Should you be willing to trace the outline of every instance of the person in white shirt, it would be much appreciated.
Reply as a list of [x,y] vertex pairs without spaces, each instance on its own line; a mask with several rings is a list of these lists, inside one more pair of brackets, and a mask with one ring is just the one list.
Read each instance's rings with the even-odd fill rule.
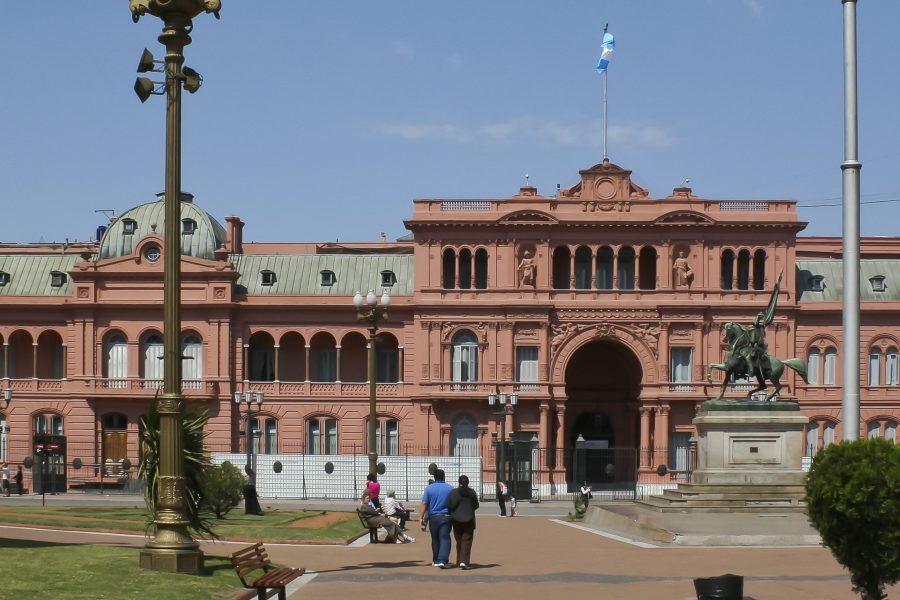
[[385,515],[393,520],[397,520],[401,530],[405,531],[405,525],[410,517],[410,512],[396,499],[394,490],[389,490],[383,503],[382,510]]

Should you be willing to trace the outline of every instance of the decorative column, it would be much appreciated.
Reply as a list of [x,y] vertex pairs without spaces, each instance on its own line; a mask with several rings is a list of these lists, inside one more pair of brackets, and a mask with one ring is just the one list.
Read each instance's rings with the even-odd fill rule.
[[575,252],[570,249],[570,273],[569,278],[570,280],[569,285],[569,289],[575,289],[576,287],[575,283],[576,279],[576,274],[575,264],[576,266],[575,257]]
[[[338,384],[342,381],[341,366],[341,345],[336,345],[336,363],[335,370],[336,376],[335,380]],[[371,352],[370,348],[370,344],[367,344],[367,352]]]
[[550,464],[550,447],[549,442],[550,438],[549,421],[549,404],[545,402],[541,402],[539,409],[539,435],[538,448],[540,472],[540,484],[547,483],[546,474],[548,472]]
[[242,369],[242,377],[244,381],[250,381],[249,364],[249,344],[243,344]]
[[280,352],[279,354],[280,347],[277,343],[274,347],[274,379],[276,382],[280,381]]
[[33,349],[32,363],[33,367],[32,378],[37,380],[38,376],[38,346],[37,342],[32,343]]
[[668,449],[669,427],[669,405],[661,405],[656,409],[656,413],[654,437],[654,443],[655,465],[664,465],[668,464]]
[[398,346],[398,383],[404,383],[404,346]]
[[311,350],[311,345],[307,344],[304,346],[305,352],[305,357],[304,355],[305,365],[305,382],[310,382],[311,380],[310,362]]
[[639,464],[641,469],[648,469],[651,465],[650,457],[651,453],[650,444],[650,425],[651,407],[645,406],[639,407],[640,417],[640,441],[639,445],[640,453]]
[[565,425],[565,415],[566,407],[563,405],[556,405],[557,421],[557,431],[554,449],[555,449],[555,468],[565,473],[565,442],[566,438]]

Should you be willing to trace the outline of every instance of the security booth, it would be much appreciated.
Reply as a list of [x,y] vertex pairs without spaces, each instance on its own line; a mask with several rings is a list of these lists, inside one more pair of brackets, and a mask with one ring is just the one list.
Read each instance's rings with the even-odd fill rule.
[[66,454],[67,454],[66,441],[65,435],[35,434],[33,438],[33,452],[32,477],[34,493],[66,493],[67,487]]

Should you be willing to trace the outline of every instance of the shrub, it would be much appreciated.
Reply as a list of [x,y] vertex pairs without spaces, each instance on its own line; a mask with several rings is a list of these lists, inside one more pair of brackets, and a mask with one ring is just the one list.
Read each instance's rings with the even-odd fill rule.
[[239,469],[231,463],[226,461],[221,465],[210,465],[205,469],[201,483],[203,507],[213,512],[217,519],[223,519],[226,514],[240,503],[242,499],[242,491],[245,481]]
[[[188,521],[188,527],[198,534],[216,537],[209,521],[201,514],[202,498],[202,491],[199,483],[202,478],[202,473],[209,463],[204,446],[206,435],[204,428],[208,420],[208,413],[205,409],[185,411],[182,422],[182,450],[185,502],[184,510]],[[153,401],[147,415],[141,419],[143,460],[138,475],[146,481],[144,496],[149,515],[148,529],[153,528],[157,509],[157,497],[159,486],[160,417],[157,408],[157,401]]]
[[882,439],[869,439],[830,445],[815,457],[806,480],[806,499],[810,519],[837,560],[850,570],[854,590],[867,600],[885,599],[884,586],[900,580],[900,447]]

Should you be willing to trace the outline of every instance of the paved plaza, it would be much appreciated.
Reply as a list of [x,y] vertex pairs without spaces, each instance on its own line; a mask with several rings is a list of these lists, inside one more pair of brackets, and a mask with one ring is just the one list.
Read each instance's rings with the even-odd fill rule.
[[[692,579],[731,572],[745,576],[745,595],[758,600],[770,598],[853,599],[848,575],[825,548],[817,547],[726,547],[704,548],[654,545],[621,538],[566,522],[566,504],[524,506],[520,517],[502,519],[493,514],[494,505],[488,503],[480,510],[472,557],[474,568],[469,571],[431,568],[430,537],[414,528],[415,543],[401,545],[369,544],[366,536],[349,546],[307,546],[266,544],[274,561],[289,565],[305,567],[309,573],[292,591],[290,598],[344,599],[353,597],[440,600],[460,597],[549,598],[661,598],[681,600],[694,597]],[[143,537],[1,527],[0,536],[51,541],[142,546]],[[209,554],[227,555],[246,543],[203,543],[203,551]],[[51,503],[96,502],[97,498],[52,498]],[[900,585],[889,589],[889,597],[900,599]],[[122,498],[106,502],[140,503],[140,499]],[[335,503],[331,508],[350,508],[350,503]]]

